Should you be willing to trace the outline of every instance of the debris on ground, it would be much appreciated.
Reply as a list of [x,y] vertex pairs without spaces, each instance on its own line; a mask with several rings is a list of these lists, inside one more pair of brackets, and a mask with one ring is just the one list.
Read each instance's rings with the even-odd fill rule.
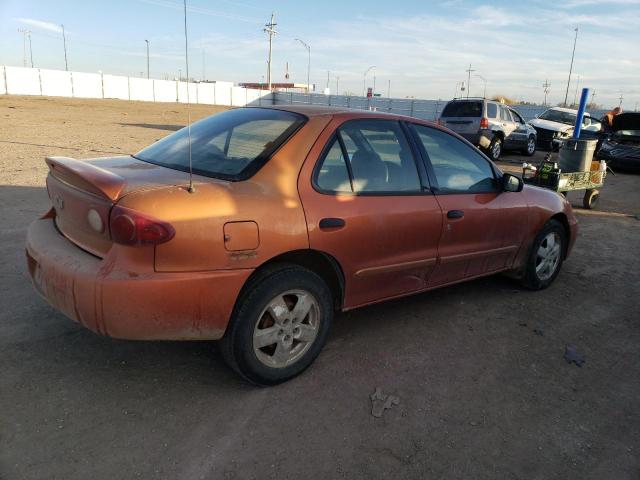
[[533,331],[533,333],[539,336],[543,336],[544,335],[544,331],[540,328],[534,328]]
[[578,353],[576,345],[567,344],[565,348],[564,358],[569,364],[573,363],[579,367],[581,367],[586,361],[584,356]]
[[382,417],[383,414],[386,409],[390,409],[394,405],[399,405],[399,397],[391,395],[386,395],[382,393],[380,387],[376,387],[374,393],[370,397],[372,404],[372,410],[371,414],[375,417],[378,418]]

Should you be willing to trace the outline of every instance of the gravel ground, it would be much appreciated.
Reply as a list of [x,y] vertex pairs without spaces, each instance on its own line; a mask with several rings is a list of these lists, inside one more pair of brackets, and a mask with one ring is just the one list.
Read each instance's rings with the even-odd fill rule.
[[[207,478],[213,479],[312,478],[637,479],[640,475],[640,333],[638,289],[640,282],[640,176],[620,174],[607,178],[598,212],[582,212],[580,195],[571,194],[582,229],[574,251],[554,285],[543,292],[528,292],[501,275],[338,315],[327,347],[310,370],[287,384],[267,389],[248,386],[225,367],[211,342],[128,342],[99,337],[64,318],[36,295],[26,273],[23,248],[26,225],[47,208],[44,155],[87,157],[132,152],[186,123],[185,105],[2,96],[0,102],[0,204],[2,215],[0,246],[0,479]],[[378,418],[373,416],[370,396],[377,387],[400,400]],[[565,345],[572,344],[587,361],[580,367],[564,361]],[[524,158],[506,154],[502,166],[515,172]],[[194,119],[215,112],[217,107],[193,106]]]

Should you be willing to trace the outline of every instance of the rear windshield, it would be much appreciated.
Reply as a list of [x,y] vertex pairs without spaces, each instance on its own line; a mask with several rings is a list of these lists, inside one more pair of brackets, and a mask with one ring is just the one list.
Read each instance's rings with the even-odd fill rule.
[[470,101],[455,101],[447,104],[442,113],[442,117],[482,117],[482,102]]
[[[273,152],[305,121],[305,117],[294,113],[274,109],[247,108],[226,111],[191,124],[191,153],[193,173],[206,176],[232,180],[241,180],[250,176],[257,171]],[[147,147],[134,156],[138,159],[170,168],[185,171],[189,171],[189,130],[185,127]]]

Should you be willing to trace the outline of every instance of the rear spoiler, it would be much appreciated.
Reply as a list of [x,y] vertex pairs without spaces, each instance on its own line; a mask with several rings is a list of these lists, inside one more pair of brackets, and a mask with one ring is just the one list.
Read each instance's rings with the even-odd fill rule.
[[62,181],[76,187],[107,199],[113,202],[117,200],[125,185],[125,179],[114,173],[96,166],[89,162],[78,160],[73,158],[56,156],[54,157],[46,157],[45,161],[49,167],[50,174]]

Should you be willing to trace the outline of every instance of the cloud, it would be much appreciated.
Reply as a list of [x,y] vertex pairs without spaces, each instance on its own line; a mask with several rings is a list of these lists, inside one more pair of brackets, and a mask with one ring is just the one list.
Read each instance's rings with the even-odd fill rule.
[[44,30],[57,33],[62,33],[62,26],[51,22],[28,18],[16,18],[15,20],[20,23],[27,25],[33,28]]

